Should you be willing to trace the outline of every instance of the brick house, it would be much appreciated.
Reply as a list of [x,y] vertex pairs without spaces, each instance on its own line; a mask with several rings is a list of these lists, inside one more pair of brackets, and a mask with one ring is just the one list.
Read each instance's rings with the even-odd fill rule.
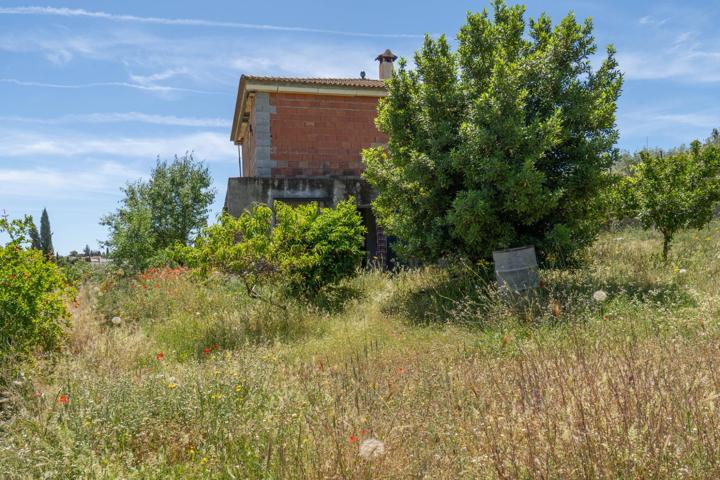
[[368,231],[365,246],[369,258],[378,258],[384,265],[387,260],[387,243],[382,230],[377,227],[370,205],[373,194],[371,188],[360,176],[363,169],[361,149],[382,144],[388,139],[374,127],[378,100],[386,94],[384,80],[392,75],[395,55],[387,49],[375,59],[379,62],[379,79],[366,79],[363,71],[360,78],[302,78],[241,76],[230,138],[238,147],[240,162],[240,176],[229,178],[224,210],[236,216],[256,202],[271,204],[275,199],[293,204],[315,201],[324,206],[333,206],[349,196],[354,196]]

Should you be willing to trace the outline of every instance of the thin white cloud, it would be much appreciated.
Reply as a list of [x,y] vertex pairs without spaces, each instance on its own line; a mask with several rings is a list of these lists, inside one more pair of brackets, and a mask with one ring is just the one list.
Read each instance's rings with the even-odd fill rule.
[[80,9],[31,6],[25,7],[0,7],[0,14],[13,15],[45,15],[69,17],[85,17],[116,21],[179,26],[212,27],[261,30],[305,33],[326,34],[342,36],[369,37],[396,38],[422,38],[424,35],[397,33],[379,33],[353,32],[340,30],[320,29],[304,27],[282,26],[266,24],[255,24],[249,23],[195,19],[152,17],[145,17],[123,14],[115,14],[99,11],[91,11]]
[[220,94],[226,94],[223,92],[217,92],[187,88],[158,85],[144,85],[125,82],[93,82],[81,84],[62,84],[22,80],[13,78],[0,78],[0,82],[14,84],[19,86],[64,89],[80,89],[102,87],[117,87],[128,88],[161,93],[180,92],[215,95]]
[[84,123],[85,124],[128,123],[139,123],[161,125],[190,127],[229,128],[229,120],[217,118],[181,117],[170,115],[161,115],[136,112],[110,112],[106,113],[70,114],[57,117],[47,117],[0,116],[0,122],[13,123],[25,123],[55,125]]
[[689,110],[683,109],[681,105],[669,106],[662,108],[637,108],[627,111],[621,111],[618,116],[618,124],[622,136],[625,140],[632,139],[634,143],[630,145],[626,144],[626,148],[635,149],[643,148],[647,145],[652,146],[672,147],[688,143],[695,139],[703,140],[709,136],[713,128],[720,127],[720,109]]
[[185,68],[179,68],[177,69],[168,69],[161,72],[157,72],[149,75],[144,75],[130,74],[130,79],[133,83],[147,87],[156,87],[158,82],[170,79],[179,76],[188,75],[188,70]]
[[628,52],[617,54],[618,61],[627,78],[631,80],[654,80],[671,79],[683,81],[690,83],[709,83],[720,82],[720,51],[704,51],[691,48],[679,48],[661,50],[656,52]]
[[94,162],[81,169],[63,168],[52,168],[41,166],[37,166],[26,168],[0,168],[0,182],[3,186],[3,195],[19,198],[37,197],[46,198],[62,197],[85,198],[90,194],[108,194],[117,195],[118,188],[123,185],[129,180],[143,177],[144,173],[131,169],[126,164],[112,162]]
[[[16,53],[40,52],[50,61],[57,64],[63,64],[69,62],[77,56],[98,60],[104,60],[119,55],[126,54],[132,51],[157,45],[160,40],[157,36],[135,30],[131,31],[124,29],[104,29],[94,32],[72,30],[59,25],[54,25],[42,28],[22,29],[0,33],[0,50]],[[169,45],[157,46],[158,49],[163,48],[167,53]]]
[[141,159],[153,159],[158,156],[165,158],[188,151],[194,151],[197,158],[211,162],[233,163],[237,161],[237,149],[230,141],[228,135],[214,132],[199,132],[187,135],[170,135],[158,137],[142,136],[118,136],[82,135],[54,131],[50,133],[28,132],[13,130],[2,130],[0,134],[0,158],[23,157],[119,157]]
[[665,25],[669,20],[668,18],[658,19],[650,15],[648,15],[640,18],[638,21],[641,25],[646,25],[655,26],[659,27]]

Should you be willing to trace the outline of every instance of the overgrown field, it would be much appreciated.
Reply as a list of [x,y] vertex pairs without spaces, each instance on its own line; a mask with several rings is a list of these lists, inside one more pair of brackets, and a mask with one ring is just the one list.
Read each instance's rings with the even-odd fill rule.
[[[182,270],[151,271],[130,282],[117,279],[83,287],[64,354],[54,359],[41,359],[20,378],[9,378],[10,400],[0,415],[0,478],[562,478],[720,478],[720,224],[679,236],[666,266],[658,261],[660,236],[633,230],[604,234],[588,253],[589,265],[573,272],[542,271],[543,289],[530,303],[512,303],[468,272],[431,269],[390,274],[371,272],[362,274],[314,307],[291,302],[283,308],[249,298],[232,281],[218,276],[204,281]],[[366,458],[359,455],[359,445],[370,437],[384,442],[384,451]],[[602,305],[591,298],[598,288],[609,294]]]

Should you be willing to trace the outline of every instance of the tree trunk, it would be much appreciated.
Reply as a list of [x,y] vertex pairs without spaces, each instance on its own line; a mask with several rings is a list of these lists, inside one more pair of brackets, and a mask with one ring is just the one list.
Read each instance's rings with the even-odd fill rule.
[[670,243],[672,239],[672,235],[663,232],[663,251],[662,256],[663,262],[667,262],[668,255],[670,247]]

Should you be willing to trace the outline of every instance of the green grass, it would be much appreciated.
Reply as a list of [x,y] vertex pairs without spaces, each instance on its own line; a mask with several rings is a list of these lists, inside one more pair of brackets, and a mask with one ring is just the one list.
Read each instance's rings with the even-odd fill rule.
[[[8,388],[9,406],[0,415],[0,478],[689,478],[720,478],[720,224],[709,229],[679,235],[667,266],[657,260],[661,242],[656,234],[632,230],[604,234],[587,254],[588,266],[572,271],[542,271],[544,288],[532,301],[517,303],[503,297],[470,273],[430,268],[393,274],[367,271],[314,307],[289,301],[284,310],[248,298],[226,278],[201,281],[184,272],[158,272],[133,283],[117,280],[84,288],[64,354],[52,359],[40,359]],[[359,457],[359,443],[370,436],[385,442],[385,454],[371,460]],[[608,291],[608,300],[601,306],[591,299],[597,289]],[[119,327],[107,322],[116,315],[124,320]],[[57,403],[59,395],[68,395],[69,404]]]

